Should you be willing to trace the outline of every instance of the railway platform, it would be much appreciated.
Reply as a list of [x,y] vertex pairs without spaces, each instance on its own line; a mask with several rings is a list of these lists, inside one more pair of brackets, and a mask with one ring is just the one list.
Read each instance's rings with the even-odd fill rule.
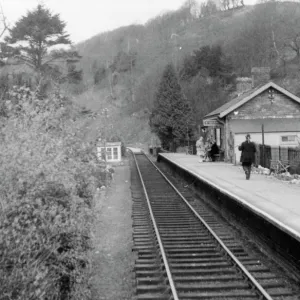
[[187,155],[183,153],[160,153],[159,155],[168,161],[203,181],[227,196],[239,202],[239,204],[245,207],[274,225],[278,228],[299,241],[300,241],[300,186],[292,185],[270,177],[259,174],[251,174],[251,180],[245,180],[245,174],[239,167],[229,163],[219,162],[204,162],[200,163],[197,156],[191,155]]

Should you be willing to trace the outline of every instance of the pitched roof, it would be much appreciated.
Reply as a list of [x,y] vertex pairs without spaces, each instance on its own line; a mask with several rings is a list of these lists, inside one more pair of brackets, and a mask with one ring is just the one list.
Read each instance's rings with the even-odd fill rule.
[[236,109],[252,99],[266,90],[271,87],[279,91],[300,104],[300,98],[283,88],[272,82],[257,87],[244,93],[228,102],[218,108],[205,116],[204,119],[210,118],[214,116],[221,118],[225,117],[227,115]]
[[108,147],[112,147],[121,146],[121,142],[106,142],[106,143],[103,141],[99,141],[97,144],[98,147],[106,147],[104,146]]

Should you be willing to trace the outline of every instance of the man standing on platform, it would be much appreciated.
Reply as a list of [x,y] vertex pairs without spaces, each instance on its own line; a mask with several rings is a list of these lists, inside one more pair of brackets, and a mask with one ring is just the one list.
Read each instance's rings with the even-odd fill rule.
[[254,143],[250,141],[251,137],[249,133],[246,136],[246,141],[241,144],[238,148],[241,152],[242,150],[240,162],[242,162],[242,165],[246,175],[246,180],[249,180],[250,178],[251,170],[252,162],[253,164],[255,160],[255,156],[256,148]]

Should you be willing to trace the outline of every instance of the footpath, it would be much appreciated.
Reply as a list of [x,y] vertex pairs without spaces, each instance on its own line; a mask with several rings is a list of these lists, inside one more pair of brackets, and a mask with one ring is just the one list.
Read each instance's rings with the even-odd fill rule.
[[134,263],[132,252],[132,228],[131,209],[132,205],[130,185],[130,168],[128,163],[125,159],[124,165],[116,166],[113,180],[109,189],[100,192],[96,200],[95,214],[96,220],[95,227],[93,231],[94,239],[94,247],[92,257],[92,277],[90,282],[92,289],[92,300],[127,300],[132,299],[133,294],[132,275],[132,271]]
[[200,163],[197,156],[191,155],[187,155],[183,153],[161,153],[159,154],[178,166],[211,185],[225,194],[232,197],[259,215],[263,217],[290,234],[300,241],[300,186],[287,183],[266,175],[256,174],[251,174],[250,180],[245,180],[245,174],[239,167],[229,163],[219,162],[204,162]]

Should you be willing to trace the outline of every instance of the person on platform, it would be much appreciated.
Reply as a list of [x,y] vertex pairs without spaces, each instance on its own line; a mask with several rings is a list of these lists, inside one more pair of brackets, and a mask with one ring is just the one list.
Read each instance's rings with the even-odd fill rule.
[[253,164],[255,160],[255,155],[256,149],[255,145],[251,140],[250,141],[251,137],[249,133],[246,136],[246,141],[245,141],[237,148],[241,151],[242,151],[240,160],[241,162],[246,175],[246,180],[249,180],[250,178],[252,162]]
[[213,141],[212,142],[210,153],[211,160],[214,161],[216,160],[216,156],[214,155],[219,154],[219,148],[216,143],[217,142]]
[[197,155],[198,157],[199,155],[199,162],[203,162],[204,160],[205,154],[205,150],[204,146],[203,137],[200,136],[196,143]]
[[205,161],[209,161],[208,162],[212,161],[211,154],[211,150],[212,142],[211,138],[208,138],[205,144]]

